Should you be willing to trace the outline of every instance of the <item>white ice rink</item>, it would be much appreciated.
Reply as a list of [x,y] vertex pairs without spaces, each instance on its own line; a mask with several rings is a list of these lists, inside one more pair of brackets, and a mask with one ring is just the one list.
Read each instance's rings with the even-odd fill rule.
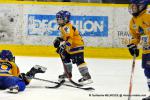
[[[17,94],[9,94],[5,91],[4,90],[0,90],[0,100],[127,100],[128,90],[129,86],[130,72],[131,74],[132,59],[130,60],[126,60],[106,59],[92,59],[86,58],[85,61],[86,61],[94,83],[87,85],[93,87],[97,90],[93,91],[87,91],[79,89],[63,86],[57,89],[46,89],[42,87],[47,86],[52,86],[55,84],[49,83],[48,83],[36,80],[32,80],[30,84],[26,89],[24,92],[21,92]],[[58,75],[63,73],[63,67],[59,58],[38,57],[23,57],[17,56],[16,58],[16,62],[20,68],[21,73],[22,72],[27,72],[34,65],[38,64],[47,67],[47,69],[46,73],[42,74],[37,74],[36,77],[37,77],[53,81],[57,81]],[[141,100],[141,98],[146,97],[142,95],[144,95],[148,96],[149,94],[147,85],[146,80],[143,73],[143,69],[141,67],[141,62],[140,60],[136,60],[134,77],[133,82],[133,88],[131,100]],[[73,80],[77,82],[78,79],[81,78],[80,74],[76,65],[74,65],[73,70]],[[66,84],[70,84],[68,81]]]

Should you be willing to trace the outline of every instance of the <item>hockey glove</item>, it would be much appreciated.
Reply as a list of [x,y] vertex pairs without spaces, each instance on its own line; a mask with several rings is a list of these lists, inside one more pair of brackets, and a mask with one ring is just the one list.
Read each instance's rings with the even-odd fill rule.
[[54,47],[57,48],[60,46],[60,42],[65,41],[60,37],[56,37],[56,38],[53,43]]
[[133,57],[135,53],[136,57],[140,56],[139,55],[139,48],[138,50],[136,45],[132,43],[132,44],[127,45],[127,46],[129,49],[130,54],[131,54]]
[[64,43],[62,44],[58,47],[56,52],[59,54],[64,55],[66,46],[66,44]]
[[21,78],[25,83],[27,86],[29,83],[29,81],[25,73],[21,73],[19,76],[19,78]]

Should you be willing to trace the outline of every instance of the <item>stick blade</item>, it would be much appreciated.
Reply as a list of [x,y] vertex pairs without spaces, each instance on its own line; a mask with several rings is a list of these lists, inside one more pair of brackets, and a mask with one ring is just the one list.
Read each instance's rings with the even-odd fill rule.
[[91,90],[89,91],[96,90],[94,88],[90,87],[86,88],[82,88],[85,90]]
[[54,89],[58,88],[64,84],[65,80],[62,80],[61,82],[54,86],[47,86],[44,88],[49,88]]

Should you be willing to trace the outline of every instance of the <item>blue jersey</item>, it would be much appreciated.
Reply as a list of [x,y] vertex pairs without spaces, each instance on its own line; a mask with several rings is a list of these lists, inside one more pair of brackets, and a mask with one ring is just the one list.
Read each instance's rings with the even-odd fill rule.
[[24,80],[22,80],[22,79],[18,77],[20,73],[19,69],[15,63],[13,62],[8,61],[4,60],[0,60],[0,89],[6,89],[11,87],[12,86],[16,86],[16,84],[19,88],[19,91],[24,91],[26,85],[25,84]]

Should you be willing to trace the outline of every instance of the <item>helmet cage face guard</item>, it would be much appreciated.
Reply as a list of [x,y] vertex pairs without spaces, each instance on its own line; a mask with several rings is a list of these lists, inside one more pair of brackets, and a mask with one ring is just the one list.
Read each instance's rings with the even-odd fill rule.
[[62,19],[62,16],[59,14],[57,14],[56,17],[57,20]]
[[66,23],[68,22],[68,18],[66,17],[64,18],[60,16],[56,18],[57,22],[59,20],[63,20],[65,24]]
[[64,22],[62,22],[63,20],[62,16],[59,11],[56,15],[56,18],[58,25],[64,25]]

